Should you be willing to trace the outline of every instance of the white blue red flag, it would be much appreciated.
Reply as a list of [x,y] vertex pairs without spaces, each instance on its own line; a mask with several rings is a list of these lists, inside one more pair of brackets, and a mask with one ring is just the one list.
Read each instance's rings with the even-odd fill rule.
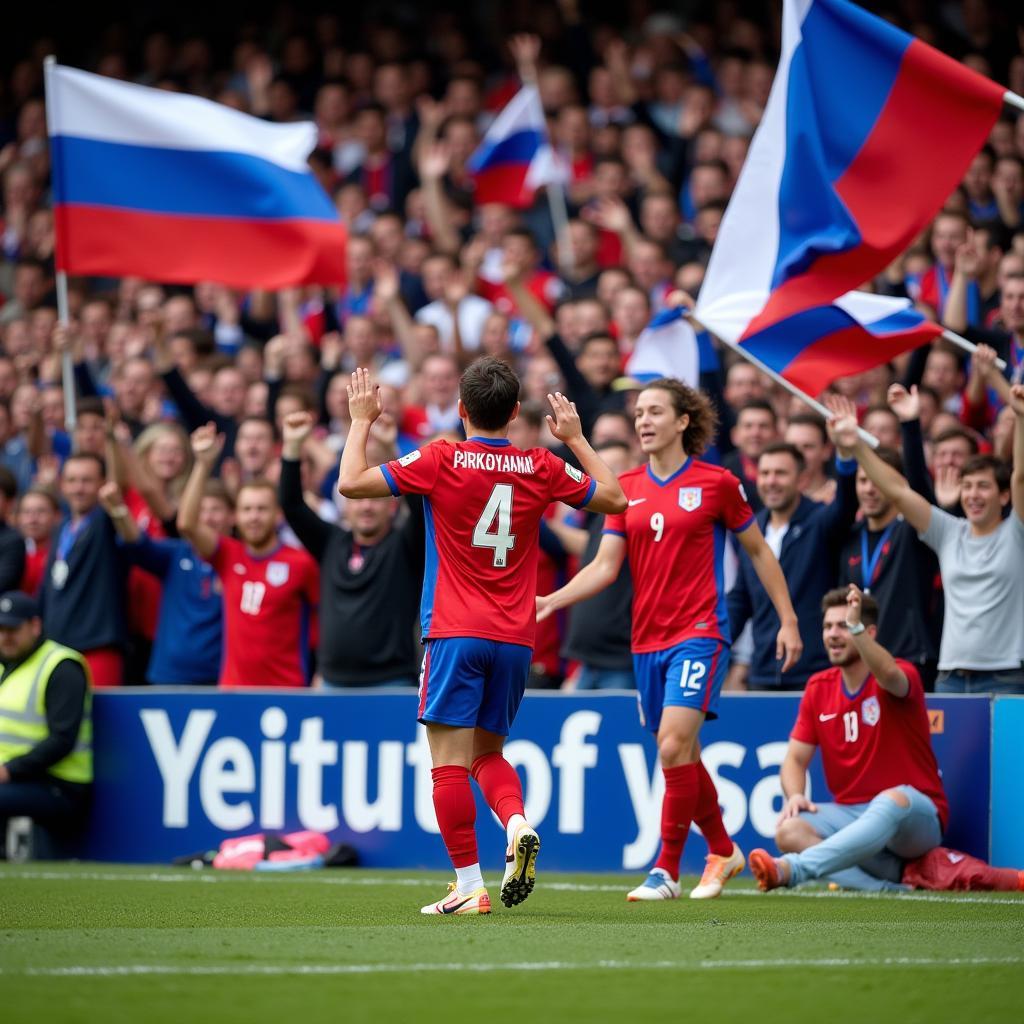
[[680,306],[664,310],[653,317],[650,323],[640,334],[626,365],[627,376],[643,382],[665,377],[675,378],[693,387],[699,385],[700,363],[698,342],[693,328],[685,318],[690,312]]
[[909,245],[954,189],[1003,108],[1003,88],[846,0],[785,0],[782,55],[769,100],[720,229],[696,310],[696,318],[713,330],[716,319],[744,320],[740,338],[756,334],[805,311],[828,306],[878,273]]
[[742,315],[702,323],[715,334],[783,378],[808,395],[817,396],[838,378],[863,372],[891,360],[901,353],[933,340],[942,334],[943,328],[917,311],[908,299],[889,297],[862,292],[849,292],[832,303],[803,310],[752,333],[743,333],[746,321]]
[[58,269],[74,274],[108,276],[132,275],[160,281],[190,283],[208,279],[237,287],[277,288],[306,283],[341,283],[345,278],[346,232],[331,201],[311,172],[306,160],[316,141],[313,123],[272,124],[205,99],[124,83],[68,67],[47,65],[47,115],[52,157]]
[[480,145],[467,162],[467,167],[474,179],[476,204],[503,203],[519,207],[527,207],[533,204],[536,189],[545,185],[566,183],[567,175],[548,139],[545,119],[537,86],[527,84],[511,99],[488,129]]

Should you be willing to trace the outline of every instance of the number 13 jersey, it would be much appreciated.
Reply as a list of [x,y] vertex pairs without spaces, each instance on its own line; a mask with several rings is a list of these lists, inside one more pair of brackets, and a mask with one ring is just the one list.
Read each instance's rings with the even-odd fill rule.
[[739,480],[726,469],[689,458],[675,474],[662,481],[646,465],[630,470],[618,478],[629,504],[625,513],[606,517],[604,532],[624,537],[633,585],[631,650],[636,654],[664,650],[693,637],[709,637],[731,643],[724,580],[724,561],[727,531],[742,532],[755,521]]
[[423,638],[475,637],[533,647],[536,626],[535,609],[539,522],[551,501],[562,501],[579,508],[591,501],[597,483],[544,448],[517,449],[507,439],[471,438],[463,442],[436,441],[380,468],[393,494],[423,494],[426,549],[421,615]]

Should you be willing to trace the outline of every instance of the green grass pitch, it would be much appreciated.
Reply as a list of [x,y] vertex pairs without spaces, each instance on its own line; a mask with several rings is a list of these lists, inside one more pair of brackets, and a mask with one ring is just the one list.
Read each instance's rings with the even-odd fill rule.
[[342,870],[296,875],[205,873],[174,869],[38,863],[0,866],[0,1020],[4,1024],[99,1021],[105,1024],[282,1021],[561,1021],[814,1022],[987,1023],[1024,1021],[1024,898],[1011,894],[927,894],[883,897],[811,892],[758,895],[746,880],[735,880],[718,901],[627,904],[623,897],[633,878],[539,874],[537,888],[526,904],[481,918],[420,917],[418,906],[443,896],[446,877],[436,873]]

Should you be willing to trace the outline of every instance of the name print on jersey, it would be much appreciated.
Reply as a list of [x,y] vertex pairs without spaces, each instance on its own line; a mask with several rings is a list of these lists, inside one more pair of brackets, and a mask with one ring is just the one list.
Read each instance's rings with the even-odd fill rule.
[[532,455],[506,453],[478,452],[456,449],[453,454],[453,468],[458,469],[481,470],[489,472],[511,472],[531,475],[535,473]]

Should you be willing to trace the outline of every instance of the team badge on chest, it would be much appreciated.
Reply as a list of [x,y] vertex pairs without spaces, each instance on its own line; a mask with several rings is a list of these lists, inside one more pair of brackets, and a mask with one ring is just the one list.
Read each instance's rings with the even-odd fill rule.
[[699,508],[702,503],[702,487],[685,487],[678,490],[678,501],[679,505],[684,511],[691,512]]
[[287,583],[289,576],[289,565],[285,562],[272,561],[268,563],[266,570],[266,581],[269,586],[279,587]]
[[879,701],[877,697],[872,696],[864,700],[861,713],[864,723],[869,726],[875,726],[880,719],[881,710]]

